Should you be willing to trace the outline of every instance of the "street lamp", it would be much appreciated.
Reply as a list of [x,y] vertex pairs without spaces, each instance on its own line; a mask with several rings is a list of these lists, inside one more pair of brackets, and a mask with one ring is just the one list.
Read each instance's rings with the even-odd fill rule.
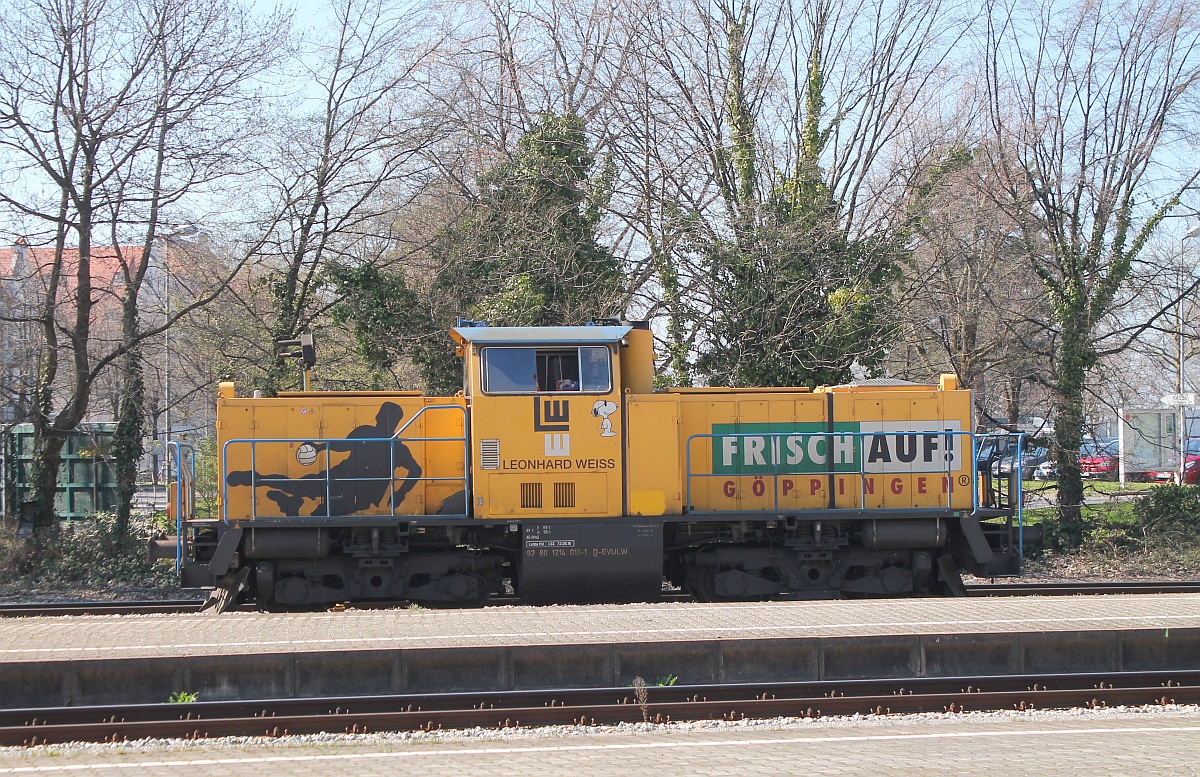
[[171,435],[171,389],[170,378],[171,374],[170,359],[171,353],[170,330],[170,275],[169,256],[172,243],[179,238],[192,237],[200,233],[200,229],[194,225],[187,225],[165,234],[160,233],[154,236],[164,244],[164,250],[162,258],[163,276],[164,322],[164,426],[162,452],[164,465],[168,460],[167,446]]
[[1180,263],[1178,275],[1179,286],[1178,290],[1177,315],[1179,343],[1178,366],[1178,391],[1181,397],[1177,422],[1179,443],[1179,484],[1185,483],[1186,463],[1187,433],[1185,415],[1185,407],[1182,403],[1182,396],[1185,391],[1186,382],[1185,373],[1185,362],[1186,358],[1185,339],[1184,298],[1185,294],[1184,279],[1185,262],[1184,247],[1185,241],[1190,238],[1200,237],[1200,224],[1187,230],[1180,240]]

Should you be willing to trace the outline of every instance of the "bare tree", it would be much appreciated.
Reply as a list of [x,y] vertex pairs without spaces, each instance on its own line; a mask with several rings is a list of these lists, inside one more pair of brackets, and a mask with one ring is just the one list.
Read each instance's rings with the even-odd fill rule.
[[1005,185],[1003,204],[1021,228],[1026,259],[1041,282],[1052,312],[1053,374],[1060,512],[1069,533],[1082,535],[1082,484],[1077,457],[1083,434],[1088,371],[1097,364],[1099,328],[1149,238],[1200,172],[1192,164],[1176,169],[1191,147],[1190,129],[1200,80],[1200,22],[1191,4],[1167,1],[1126,5],[1105,2],[1047,3],[1017,1],[989,4],[986,44],[987,96],[995,166]]
[[1200,351],[1200,308],[1194,291],[1200,281],[1196,276],[1194,261],[1189,262],[1189,253],[1196,249],[1185,241],[1163,233],[1163,239],[1148,248],[1141,260],[1133,265],[1127,286],[1115,301],[1113,320],[1107,323],[1111,331],[1101,344],[1101,357],[1123,355],[1141,359],[1146,365],[1147,385],[1142,386],[1140,402],[1156,402],[1162,393],[1186,391],[1198,385],[1186,375],[1189,363]]
[[272,366],[256,383],[271,394],[295,381],[273,349],[276,340],[291,339],[322,324],[338,298],[330,283],[330,267],[382,261],[396,253],[399,235],[395,214],[420,187],[405,185],[423,178],[418,154],[435,135],[442,118],[420,112],[414,96],[440,40],[420,13],[375,0],[341,0],[332,7],[335,24],[331,32],[321,31],[294,62],[304,71],[299,104],[277,119],[281,130],[275,141],[266,189],[271,193],[274,226],[260,255],[260,279],[271,300],[265,334],[242,353],[249,361]]
[[[0,56],[0,146],[8,179],[21,182],[0,190],[0,200],[10,217],[27,227],[33,242],[48,243],[49,250],[38,255],[36,272],[43,290],[33,319],[40,332],[40,367],[33,400],[34,446],[30,497],[35,506],[35,531],[40,534],[54,526],[53,504],[60,453],[68,434],[87,414],[94,386],[107,369],[117,364],[134,385],[121,413],[138,442],[123,454],[135,468],[141,430],[139,345],[172,322],[149,328],[139,326],[138,300],[149,264],[153,238],[170,209],[181,209],[184,198],[231,171],[244,125],[232,112],[245,106],[253,80],[280,39],[280,19],[254,22],[234,3],[171,0],[113,3],[102,0],[25,0],[10,7],[0,20],[0,32],[8,42]],[[121,323],[109,334],[93,325],[104,294],[116,298]],[[212,299],[224,279],[179,310],[176,317]],[[110,262],[93,263],[102,252],[120,268],[114,280]]]
[[[654,281],[685,279],[689,297],[699,297],[692,314],[702,338],[677,333],[668,339],[697,341],[707,353],[734,354],[735,363],[713,373],[717,380],[841,380],[856,359],[863,365],[879,355],[861,349],[879,344],[881,332],[864,325],[887,323],[879,313],[889,308],[882,288],[896,247],[904,243],[905,217],[901,198],[892,196],[894,148],[909,124],[939,97],[937,75],[963,30],[964,22],[940,4],[841,5],[825,2],[724,2],[709,4],[664,1],[648,4],[644,16],[644,57],[655,64],[648,83],[651,109],[692,149],[689,157],[706,163],[681,189],[683,196],[665,207],[688,240],[656,240],[676,247],[668,262],[657,246],[652,254],[668,272]],[[763,358],[783,367],[750,379],[755,360]],[[830,346],[822,354],[803,345],[815,342]],[[763,312],[764,301],[774,299],[772,310]],[[832,350],[855,352],[833,356]]]
[[899,301],[903,326],[889,355],[889,370],[902,376],[926,381],[942,371],[955,371],[963,385],[973,389],[978,420],[985,429],[1006,426],[1014,431],[1030,405],[1045,413],[1035,402],[1044,398],[1048,367],[1045,321],[1049,314],[1040,286],[1023,261],[1023,244],[1012,237],[1016,226],[994,203],[1000,185],[989,166],[962,144],[953,144],[934,161],[913,165],[926,173],[912,188],[913,231],[915,244],[907,263]]

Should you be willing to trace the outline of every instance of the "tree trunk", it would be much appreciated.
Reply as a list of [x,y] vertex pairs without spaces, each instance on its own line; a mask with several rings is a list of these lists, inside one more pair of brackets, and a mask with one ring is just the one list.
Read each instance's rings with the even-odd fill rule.
[[1057,450],[1058,506],[1062,541],[1069,545],[1077,545],[1082,541],[1084,526],[1082,513],[1083,487],[1078,454],[1083,443],[1084,409],[1087,371],[1094,359],[1089,327],[1079,320],[1084,316],[1077,314],[1063,316],[1063,336],[1055,361],[1057,380],[1055,386],[1055,438]]
[[128,534],[133,498],[136,493],[138,466],[144,452],[143,433],[145,410],[145,388],[139,348],[134,347],[122,357],[122,393],[120,398],[118,420],[112,448],[117,492],[117,519],[115,528],[118,536],[124,537]]
[[55,501],[62,450],[66,442],[69,432],[56,429],[40,415],[35,416],[33,446],[29,474],[29,490],[26,501],[33,503],[34,535],[35,544],[57,529],[57,518],[55,510]]

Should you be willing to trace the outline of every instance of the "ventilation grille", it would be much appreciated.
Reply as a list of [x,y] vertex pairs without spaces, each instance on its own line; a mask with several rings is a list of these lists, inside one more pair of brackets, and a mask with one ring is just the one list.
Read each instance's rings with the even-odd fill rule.
[[499,439],[483,439],[480,443],[480,457],[482,470],[496,470],[500,468]]
[[520,483],[521,495],[521,507],[526,509],[531,508],[542,508],[542,483]]
[[571,508],[575,507],[575,482],[554,483],[554,507],[559,508]]

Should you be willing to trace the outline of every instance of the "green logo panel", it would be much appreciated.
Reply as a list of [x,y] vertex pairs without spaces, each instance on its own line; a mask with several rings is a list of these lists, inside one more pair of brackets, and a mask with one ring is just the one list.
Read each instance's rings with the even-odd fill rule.
[[828,461],[832,454],[834,472],[856,474],[861,471],[861,437],[838,432],[859,432],[858,422],[835,422],[832,434],[823,422],[712,424],[712,431],[712,470],[712,474],[747,475],[801,474],[826,473],[830,471]]

